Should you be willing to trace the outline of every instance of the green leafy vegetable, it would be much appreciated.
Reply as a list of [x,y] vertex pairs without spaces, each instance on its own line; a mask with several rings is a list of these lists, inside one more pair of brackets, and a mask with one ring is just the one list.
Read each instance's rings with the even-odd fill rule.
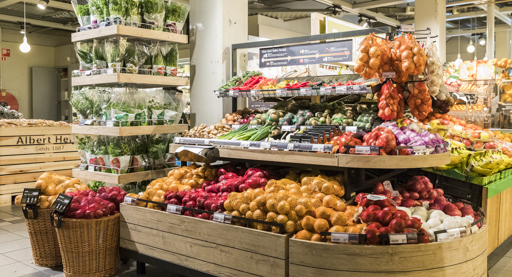
[[97,181],[92,181],[92,182],[88,184],[88,188],[96,192],[97,192],[98,188],[103,187],[104,187],[105,182]]
[[185,21],[188,15],[188,7],[181,3],[175,3],[171,0],[167,6],[166,5],[165,16],[165,21],[181,22]]
[[78,5],[77,8],[77,15],[79,15],[81,17],[86,16],[90,16],[90,12],[89,5]]

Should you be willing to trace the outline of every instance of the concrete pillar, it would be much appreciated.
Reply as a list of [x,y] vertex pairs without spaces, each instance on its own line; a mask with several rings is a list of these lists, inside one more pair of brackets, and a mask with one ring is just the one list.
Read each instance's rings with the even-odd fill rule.
[[494,52],[494,36],[495,22],[494,11],[495,13],[494,7],[495,7],[493,2],[487,4],[487,40],[486,55],[488,60],[490,60],[494,58],[495,57]]
[[446,61],[446,0],[416,0],[415,3],[414,25],[416,30],[422,30],[428,28],[430,28],[433,36],[438,35],[438,37],[434,39],[436,42],[436,46],[439,51],[439,57],[442,62]]
[[[496,31],[496,38],[495,57],[499,59],[505,58],[510,59],[511,57],[511,30],[509,29],[507,30],[502,30]],[[487,38],[486,42],[487,44],[489,40]]]
[[209,124],[218,123],[223,117],[226,112],[231,112],[231,99],[218,99],[213,92],[231,78],[231,44],[247,42],[248,38],[248,2],[237,0],[190,0],[191,7],[190,16],[190,38],[191,76],[190,80],[191,86],[191,125]]

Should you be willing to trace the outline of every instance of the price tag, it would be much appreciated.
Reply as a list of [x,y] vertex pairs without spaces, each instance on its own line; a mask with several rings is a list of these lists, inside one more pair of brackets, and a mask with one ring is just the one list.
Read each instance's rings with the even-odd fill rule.
[[261,125],[249,125],[248,129],[252,129],[261,127]]
[[295,132],[296,130],[296,126],[294,125],[282,125],[281,127],[281,131],[286,132]]
[[236,129],[240,128],[241,125],[237,124],[233,124],[232,126],[231,124],[231,129],[234,130],[238,130]]
[[287,150],[294,150],[294,144],[292,143],[288,143],[287,148]]
[[383,72],[382,74],[384,79],[385,78],[395,78],[396,76],[396,72],[392,71],[390,72]]
[[210,144],[210,140],[208,139],[206,139],[202,142],[205,144]]
[[416,233],[406,233],[407,237],[407,243],[410,244],[417,244],[418,242],[418,234]]
[[88,171],[93,172],[95,171],[95,165],[89,164],[88,167]]
[[69,196],[62,193],[60,193],[57,197],[53,204],[51,208],[52,209],[60,213],[63,213],[69,205],[71,201],[74,198],[71,196]]
[[270,149],[271,147],[271,143],[269,142],[261,142],[260,144],[260,148],[265,149]]
[[25,188],[22,195],[21,204],[32,205],[37,204],[39,199],[40,191],[40,189],[32,188]]
[[166,211],[170,213],[177,214],[181,214],[183,209],[183,207],[178,205],[169,204],[167,205],[167,209]]
[[422,145],[423,146],[413,146],[413,150],[416,152],[425,152],[427,150],[426,146]]
[[447,230],[447,235],[448,237],[446,238],[450,239],[453,239],[461,236],[460,230],[458,228],[456,229],[451,229]]
[[388,234],[389,236],[389,240],[391,245],[398,244],[407,244],[408,240],[407,238],[407,234]]
[[231,222],[232,216],[230,215],[215,212],[212,220],[216,222],[230,224]]
[[393,188],[391,183],[392,182],[387,181],[383,182],[383,185],[385,188],[386,189],[392,192],[393,192]]
[[346,93],[348,94],[352,94],[356,91],[355,90],[353,85],[349,86],[346,86],[346,91],[347,89]]
[[234,95],[233,90],[229,90],[231,91],[228,91],[228,96],[232,97]]
[[336,94],[347,94],[347,86],[336,86],[335,88]]
[[289,90],[286,89],[277,89],[276,92],[276,96],[279,97],[285,97],[287,95],[287,91]]
[[339,233],[331,232],[331,242],[349,243],[349,234],[347,233]]
[[311,87],[302,87],[304,88],[300,88],[300,93],[301,95],[310,96],[312,95],[312,91]]
[[232,93],[232,97],[236,97],[235,98],[239,97],[240,93],[238,90],[233,90]]
[[248,148],[250,147],[250,142],[248,141],[241,141],[240,144],[241,147]]
[[124,201],[123,203],[131,205],[135,205],[136,203],[136,198],[130,197],[131,196],[126,196],[124,197]]
[[373,194],[370,194],[366,196],[369,200],[377,201],[380,200],[385,200],[386,198],[386,196]]
[[106,126],[109,127],[113,127],[114,125],[114,124],[113,120],[107,120],[106,122]]
[[84,126],[85,120],[80,120],[79,122],[79,126]]
[[319,151],[323,152],[324,148],[324,145],[322,144],[312,144],[312,151]]
[[332,91],[332,88],[330,87],[321,87],[320,90],[320,95],[330,95]]
[[80,164],[79,169],[80,170],[85,170],[85,169],[87,166],[87,164]]
[[465,218],[471,223],[473,223],[475,221],[473,216],[469,215],[467,215],[463,218]]
[[355,146],[355,153],[358,154],[369,154],[371,153],[371,149],[370,146]]
[[91,125],[93,122],[93,120],[89,119],[90,120],[85,120],[84,125]]
[[391,192],[391,196],[394,197],[398,197],[400,195],[399,191],[398,191],[395,190]]
[[261,95],[261,94],[260,90],[252,90],[251,89],[250,94],[252,97],[257,97]]
[[345,127],[345,132],[351,132],[356,133],[358,132],[357,127],[358,126],[349,126]]

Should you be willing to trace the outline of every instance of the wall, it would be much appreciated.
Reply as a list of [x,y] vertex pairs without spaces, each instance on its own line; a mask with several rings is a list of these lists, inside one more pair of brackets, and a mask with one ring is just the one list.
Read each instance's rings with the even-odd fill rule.
[[25,118],[31,118],[32,114],[32,105],[31,88],[32,84],[31,79],[31,67],[54,67],[54,47],[31,45],[31,50],[27,53],[22,53],[19,49],[19,43],[7,42],[2,42],[2,48],[10,49],[10,57],[6,58],[6,61],[2,61],[2,82],[3,88],[12,93],[18,100],[20,106],[19,111],[23,114]]
[[54,48],[54,66],[57,67],[66,67],[71,64],[74,64],[79,62],[76,56],[74,49],[73,44],[69,44],[60,46]]
[[249,35],[263,38],[274,39],[278,39],[291,37],[306,36],[311,34],[310,17],[306,18],[287,21],[280,19],[276,19],[268,17],[261,15],[254,15],[248,17],[249,31]]
[[[451,37],[447,38],[446,49],[446,61],[449,62],[455,61],[457,59],[458,51],[458,37]],[[474,60],[475,52],[471,53],[467,53],[467,47],[469,43],[469,37],[461,36],[460,39],[460,52],[462,60]],[[474,44],[476,49],[477,55],[478,60],[482,60],[485,56],[486,47]]]

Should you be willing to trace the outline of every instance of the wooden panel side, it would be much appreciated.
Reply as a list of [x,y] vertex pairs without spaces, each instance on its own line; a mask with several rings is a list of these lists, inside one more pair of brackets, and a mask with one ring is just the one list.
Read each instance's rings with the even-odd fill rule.
[[62,127],[16,127],[4,128],[0,128],[0,136],[30,136],[42,135],[65,134],[71,134],[71,126],[66,126]]
[[498,245],[500,245],[508,238],[512,235],[512,188],[509,188],[499,193],[500,197],[500,211],[498,223],[499,227]]
[[120,247],[132,250],[150,256],[182,265],[185,264],[189,267],[195,270],[199,270],[216,276],[237,277],[243,277],[262,276],[245,272],[242,272],[231,268],[225,267],[205,261],[196,259],[193,257],[183,255],[159,248],[150,246],[137,242],[131,241],[121,238],[120,243]]
[[390,169],[407,168],[417,168],[430,167],[448,164],[450,161],[450,152],[446,153],[429,155],[427,159],[424,155],[401,156],[369,156],[361,155],[339,154],[336,155],[338,160],[338,166],[342,167],[365,168],[386,168]]
[[0,206],[7,206],[12,204],[12,195],[8,194],[9,195],[0,195]]
[[396,264],[407,265],[407,271],[418,271],[436,268],[453,266],[473,259],[478,256],[487,252],[487,229],[485,225],[475,234],[451,241],[412,245],[382,246],[368,246],[337,244],[313,242],[294,239],[290,239],[289,244],[289,260],[290,264],[302,265],[307,267],[326,268],[337,271],[361,271],[371,265],[371,270],[377,272],[386,272],[396,270]]
[[[121,238],[138,243],[141,243],[151,247],[166,249],[177,254],[190,257],[225,267],[230,267],[245,272],[265,276],[284,276],[285,264],[285,260],[272,257],[223,245],[210,242],[210,238],[213,234],[215,227],[210,229],[211,235],[206,237],[198,238],[193,235],[184,236],[133,224],[129,224],[121,223]],[[193,266],[193,264],[186,263],[181,265],[189,267]],[[230,235],[226,234],[223,236],[230,237]]]
[[[313,277],[323,276],[342,277],[348,276],[355,277],[366,277],[370,276],[375,277],[437,277],[441,276],[460,277],[483,277],[487,276],[487,255],[484,253],[473,259],[460,264],[451,266],[418,271],[394,272],[384,272],[370,271],[372,264],[362,268],[358,271],[338,270],[334,270],[322,268],[317,268],[305,266],[298,264],[294,264],[290,263],[289,268],[290,276]],[[405,267],[409,264],[400,263],[398,267]],[[389,267],[397,268],[397,265],[389,263]]]
[[66,169],[71,169],[77,166],[78,162],[76,161],[63,161],[59,162],[35,163],[30,164],[14,165],[10,165],[0,166],[0,175],[18,174],[25,173],[43,171],[59,170]]
[[43,154],[45,153],[37,154],[22,155],[4,156],[0,156],[0,165],[4,165],[25,164],[30,163],[49,162],[64,161],[68,161],[73,160],[79,162],[80,158],[78,152],[63,152],[61,153],[51,153]]
[[231,225],[221,224],[211,221],[171,214],[141,207],[131,206],[125,204],[121,204],[121,220],[130,224],[134,224],[172,233],[178,235],[185,236],[202,240],[206,238],[213,243],[269,256],[282,259],[287,259],[286,253],[285,244],[288,239],[287,235],[281,235],[249,228]]
[[492,253],[500,244],[499,242],[500,222],[499,223],[500,217],[500,213],[502,212],[501,205],[501,193],[497,194],[490,198],[487,198],[488,189],[484,187],[483,190],[483,207],[486,217],[488,228],[488,254]]
[[0,156],[7,155],[35,154],[40,153],[51,153],[70,152],[74,152],[78,151],[76,145],[72,144],[61,144],[57,145],[38,145],[18,146],[0,147]]
[[23,192],[23,189],[26,188],[33,188],[35,183],[36,182],[26,182],[24,183],[10,184],[4,185],[0,185],[0,195],[7,194],[15,194]]
[[[9,184],[13,184],[29,182],[34,182],[45,172],[34,172],[36,173],[15,174],[2,176],[0,179],[0,185]],[[67,170],[45,171],[47,172],[61,175],[71,177],[72,173],[73,172],[69,169]]]
[[335,156],[331,154],[297,152],[287,151],[258,150],[228,148],[219,148],[220,156],[223,158],[248,160],[263,161],[282,162],[296,164],[308,164],[330,166],[337,166],[338,163]]

